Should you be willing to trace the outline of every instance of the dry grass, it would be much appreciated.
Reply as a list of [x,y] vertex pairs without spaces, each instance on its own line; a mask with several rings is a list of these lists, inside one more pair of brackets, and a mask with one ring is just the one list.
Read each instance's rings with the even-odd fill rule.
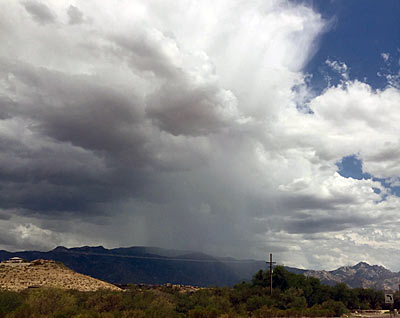
[[93,291],[101,289],[116,290],[120,290],[119,288],[113,285],[85,275],[77,273],[69,269],[64,265],[55,263],[54,261],[42,260],[36,260],[32,262],[11,264],[13,263],[0,263],[0,289],[5,289],[15,291],[20,291],[27,288],[38,287],[55,287],[67,289],[73,289],[81,291]]

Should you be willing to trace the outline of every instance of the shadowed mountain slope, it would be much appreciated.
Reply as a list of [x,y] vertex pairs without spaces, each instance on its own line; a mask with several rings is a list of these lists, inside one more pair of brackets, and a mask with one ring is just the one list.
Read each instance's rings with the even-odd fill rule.
[[236,272],[223,262],[206,254],[148,247],[138,247],[107,249],[101,246],[97,247],[86,247],[71,248],[59,247],[47,252],[27,251],[11,253],[4,251],[0,251],[0,260],[5,260],[15,256],[30,260],[39,258],[60,261],[73,270],[108,282],[120,284],[134,283],[155,284],[163,284],[168,283],[201,286],[230,286],[246,278],[239,276],[241,274]]

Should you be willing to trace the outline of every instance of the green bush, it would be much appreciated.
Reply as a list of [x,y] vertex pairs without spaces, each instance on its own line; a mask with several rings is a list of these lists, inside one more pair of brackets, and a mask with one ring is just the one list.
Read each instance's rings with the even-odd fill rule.
[[104,312],[108,312],[122,309],[123,301],[123,297],[122,293],[118,292],[112,292],[104,290],[100,290],[91,294],[88,298],[86,302],[86,308],[91,309],[99,313]]
[[4,318],[6,314],[15,311],[18,307],[22,305],[23,301],[23,298],[21,294],[16,292],[6,291],[0,291],[0,318]]
[[74,297],[66,290],[59,289],[53,288],[40,288],[40,289],[29,291],[28,295],[23,307],[21,307],[19,316],[32,317],[61,317],[69,317],[73,316],[76,312],[76,302]]
[[196,307],[196,308],[190,311],[189,312],[189,318],[218,318],[221,313],[215,308],[213,307]]
[[269,296],[263,295],[254,295],[250,297],[246,300],[247,311],[254,311],[264,306],[268,307],[272,307],[273,302]]
[[344,314],[349,313],[349,311],[344,304],[340,301],[328,300],[322,304],[322,308],[325,309],[326,309],[334,313],[335,316],[341,316]]
[[302,310],[307,308],[307,303],[305,297],[303,296],[303,292],[301,289],[293,288],[293,287],[288,289],[280,295],[278,304],[280,309],[291,309]]

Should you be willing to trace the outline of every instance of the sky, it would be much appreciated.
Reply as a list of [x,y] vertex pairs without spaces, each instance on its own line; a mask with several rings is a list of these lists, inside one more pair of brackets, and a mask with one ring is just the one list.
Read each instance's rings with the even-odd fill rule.
[[307,1],[269,0],[103,0],[29,0],[23,1],[6,0],[0,2],[0,182],[0,250],[49,250],[57,246],[102,245],[109,248],[124,246],[150,246],[194,250],[218,256],[263,259],[271,252],[278,263],[301,268],[329,270],[363,261],[384,266],[394,271],[400,271],[400,216],[400,3],[396,0],[311,0]]

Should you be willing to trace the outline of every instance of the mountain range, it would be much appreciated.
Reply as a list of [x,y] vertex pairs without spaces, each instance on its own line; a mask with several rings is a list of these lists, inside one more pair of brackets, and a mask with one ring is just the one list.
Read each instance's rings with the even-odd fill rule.
[[[70,248],[60,246],[48,252],[33,251],[8,252],[0,250],[0,262],[16,256],[27,260],[42,259],[60,261],[70,268],[77,272],[97,278],[115,284],[141,283],[146,284],[163,284],[167,283],[198,286],[231,286],[244,280],[250,280],[258,270],[267,268],[265,261],[255,260],[240,260],[232,258],[215,257],[202,253],[153,247],[134,247],[107,249],[101,246],[93,247],[89,246]],[[400,282],[400,273],[395,273],[381,266],[368,264],[363,261],[354,266],[345,266],[332,271],[323,271],[307,270],[289,267],[284,267],[288,270],[295,273],[319,278],[323,284],[333,285],[342,282],[353,288],[357,287],[398,290]]]
[[343,282],[349,286],[355,288],[355,287],[372,288],[380,290],[390,290],[397,291],[400,287],[400,272],[396,273],[378,265],[370,265],[365,262],[361,262],[353,266],[344,266],[332,271],[328,271],[302,270],[302,273],[307,276],[311,276],[320,279],[323,284],[334,285]]
[[243,261],[225,258],[219,259],[206,254],[190,251],[184,251],[151,247],[134,247],[107,249],[101,246],[93,247],[86,246],[82,247],[70,248],[60,246],[48,252],[30,251],[14,252],[0,251],[0,260],[4,261],[12,257],[17,256],[29,261],[36,259],[42,259],[59,261],[75,271],[87,275],[115,284],[139,283],[148,284],[163,284],[167,283],[198,286],[230,286],[249,277],[248,272],[254,273],[265,263],[252,260]]

